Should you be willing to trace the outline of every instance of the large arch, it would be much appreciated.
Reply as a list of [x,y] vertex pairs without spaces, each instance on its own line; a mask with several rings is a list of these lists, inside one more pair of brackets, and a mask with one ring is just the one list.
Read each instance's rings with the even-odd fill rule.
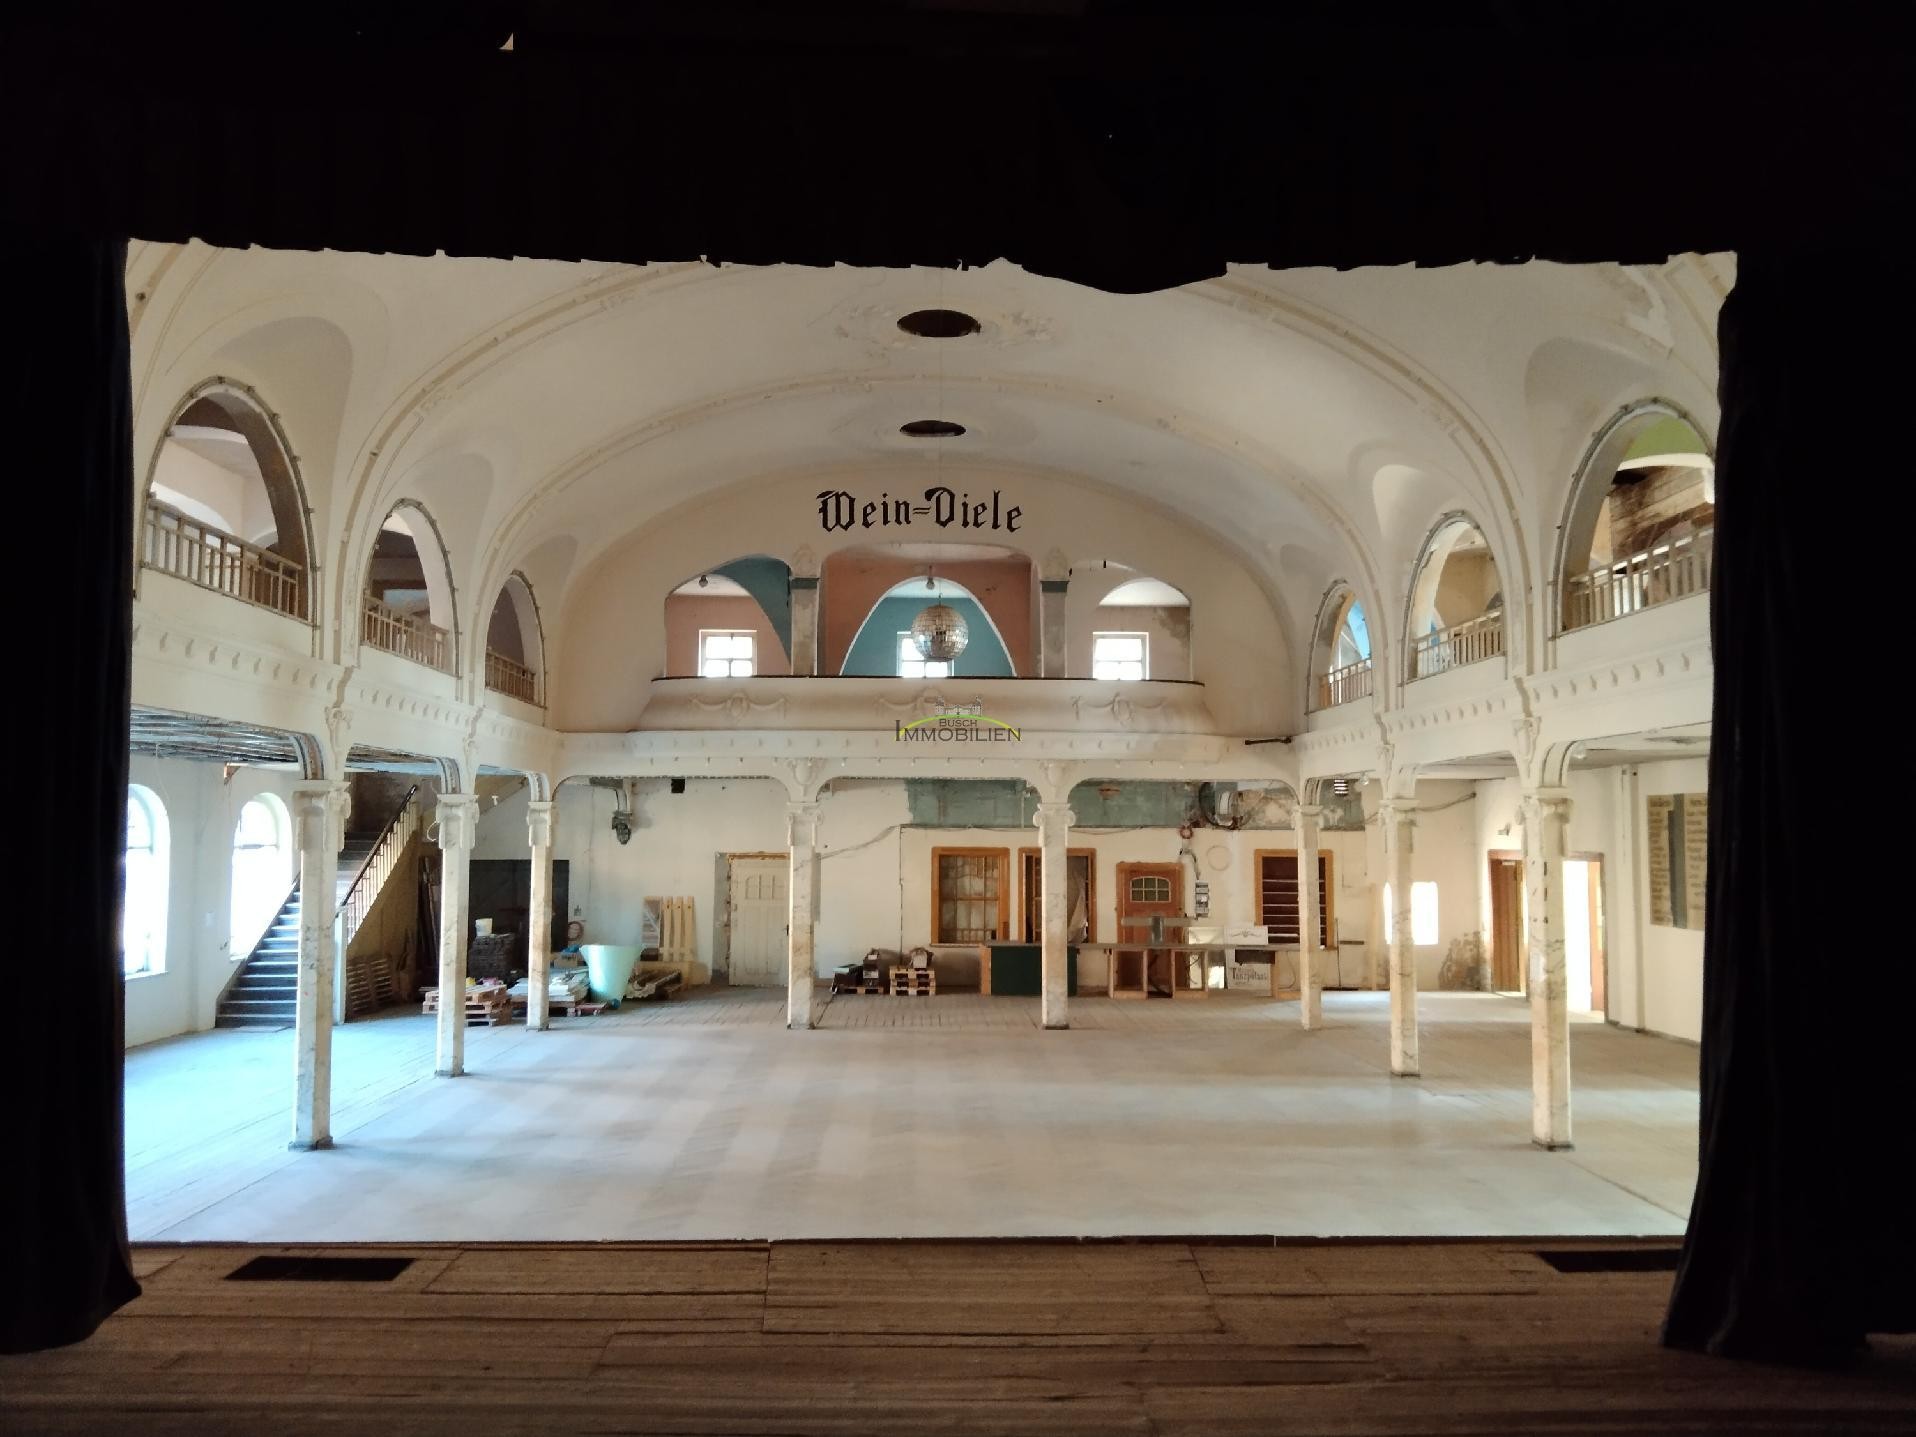
[[405,498],[392,506],[368,550],[363,582],[359,633],[361,642],[457,675],[459,626],[450,558],[436,522],[421,502]]
[[1326,592],[1312,630],[1309,676],[1310,680],[1309,710],[1321,710],[1375,694],[1375,665],[1374,618],[1364,609],[1360,596],[1349,582],[1339,579]]
[[663,677],[695,676],[704,672],[706,635],[735,634],[750,652],[749,665],[752,675],[789,675],[792,640],[791,569],[787,562],[766,553],[739,556],[685,578],[665,594],[661,618],[664,630]]
[[522,571],[514,570],[508,575],[495,600],[484,635],[481,659],[485,687],[537,705],[543,705],[545,663],[543,623],[532,585]]
[[139,562],[307,621],[317,613],[310,506],[297,460],[275,413],[252,387],[221,375],[193,385],[174,406],[148,462],[139,495],[135,532]]
[[1403,632],[1404,679],[1410,681],[1505,653],[1507,614],[1502,575],[1486,532],[1468,512],[1454,509],[1440,517],[1425,536],[1414,567]]
[[[1594,433],[1576,469],[1557,530],[1552,569],[1551,633],[1558,634],[1594,619],[1590,613],[1580,613],[1576,581],[1591,571],[1617,475],[1628,465],[1661,459],[1699,459],[1713,471],[1716,447],[1697,418],[1666,398],[1648,398],[1624,406]],[[1706,497],[1713,500],[1713,482],[1706,486]]]
[[[1016,661],[990,608],[961,581],[939,576],[924,584],[915,579],[902,580],[876,598],[858,625],[840,663],[839,672],[847,676],[885,677],[890,676],[940,677],[962,671],[965,677],[1017,677]],[[962,654],[952,661],[908,660],[917,666],[911,675],[901,674],[901,665],[907,661],[896,637],[910,630],[917,613],[934,604],[954,608],[969,628],[969,640]]]

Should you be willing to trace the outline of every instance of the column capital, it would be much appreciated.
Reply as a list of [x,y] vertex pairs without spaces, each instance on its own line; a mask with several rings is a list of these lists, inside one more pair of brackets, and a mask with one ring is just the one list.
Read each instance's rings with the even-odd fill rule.
[[1067,829],[1075,823],[1076,814],[1067,801],[1040,801],[1034,808],[1035,825],[1042,831],[1054,825]]
[[1526,822],[1534,820],[1567,820],[1572,803],[1570,789],[1561,787],[1540,787],[1524,791],[1520,805]]
[[1294,815],[1300,820],[1314,823],[1321,819],[1325,811],[1325,806],[1321,804],[1299,802],[1294,809]]
[[465,851],[473,847],[478,813],[477,796],[469,794],[439,794],[436,803],[434,821],[438,829],[438,844],[443,851]]
[[1420,800],[1414,797],[1402,796],[1386,796],[1379,802],[1379,818],[1387,821],[1396,820],[1408,821],[1420,806]]
[[555,802],[548,800],[531,800],[528,804],[527,818],[529,846],[535,849],[550,847],[552,839]]
[[788,802],[786,806],[788,833],[788,841],[792,847],[810,847],[815,843],[817,826],[820,815],[820,805],[815,802]]

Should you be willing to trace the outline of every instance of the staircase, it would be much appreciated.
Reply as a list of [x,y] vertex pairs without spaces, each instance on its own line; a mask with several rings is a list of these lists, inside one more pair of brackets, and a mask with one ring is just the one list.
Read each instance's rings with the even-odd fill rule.
[[[299,934],[302,898],[296,885],[260,940],[218,1002],[215,1026],[222,1028],[283,1028],[295,1023]],[[381,835],[380,833],[348,834],[339,857],[331,911],[336,911]]]

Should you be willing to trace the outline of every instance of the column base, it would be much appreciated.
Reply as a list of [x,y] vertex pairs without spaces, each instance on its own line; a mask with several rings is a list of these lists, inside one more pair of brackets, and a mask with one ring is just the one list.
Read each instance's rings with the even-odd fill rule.
[[292,1151],[317,1151],[330,1149],[334,1146],[332,1138],[328,1136],[311,1141],[295,1140],[288,1143],[288,1149]]
[[1391,1071],[1391,1076],[1401,1078],[1417,1078],[1421,1076],[1420,1069],[1416,1068],[1401,1069],[1393,1067]]
[[1574,1143],[1568,1140],[1559,1142],[1532,1137],[1533,1145],[1544,1151],[1551,1152],[1570,1151],[1574,1149]]
[[1041,1025],[1044,1030],[1051,1031],[1064,1031],[1069,1029],[1069,1021],[1058,1021],[1056,1022],[1045,1022]]
[[814,1024],[809,1021],[801,1023],[788,1021],[787,1028],[788,1031],[810,1031],[814,1029]]
[[444,1078],[463,1076],[465,1069],[461,1068],[436,1068],[434,1076]]

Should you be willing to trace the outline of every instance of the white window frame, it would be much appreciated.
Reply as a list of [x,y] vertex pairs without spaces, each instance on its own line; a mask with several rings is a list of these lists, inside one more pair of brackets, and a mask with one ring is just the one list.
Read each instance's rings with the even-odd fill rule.
[[[751,630],[727,629],[700,629],[698,639],[698,675],[707,678],[735,678],[756,676],[756,633]],[[744,639],[748,652],[742,657],[735,654],[709,658],[707,652],[708,643],[713,639],[733,640]],[[709,666],[723,662],[728,667],[725,673],[713,673]]]
[[[122,955],[122,979],[164,975],[166,971],[167,928],[169,915],[170,879],[169,829],[165,807],[157,792],[135,782],[128,787],[128,806],[139,806],[147,821],[149,844],[136,852],[123,844]],[[143,854],[143,861],[136,866],[133,853]],[[138,937],[139,956],[137,966],[133,955]],[[144,930],[136,936],[135,927]]]
[[[1118,681],[1141,681],[1149,678],[1149,633],[1142,631],[1096,631],[1092,637],[1092,677],[1096,679]],[[1104,640],[1137,640],[1138,657],[1134,659],[1099,659],[1099,649]],[[1122,672],[1132,665],[1136,665],[1137,673]],[[1100,672],[1100,668],[1121,670],[1118,672]]]
[[952,677],[955,673],[955,660],[936,660],[921,658],[916,649],[913,634],[909,631],[900,631],[897,636],[898,642],[896,668],[898,677],[926,679]]

